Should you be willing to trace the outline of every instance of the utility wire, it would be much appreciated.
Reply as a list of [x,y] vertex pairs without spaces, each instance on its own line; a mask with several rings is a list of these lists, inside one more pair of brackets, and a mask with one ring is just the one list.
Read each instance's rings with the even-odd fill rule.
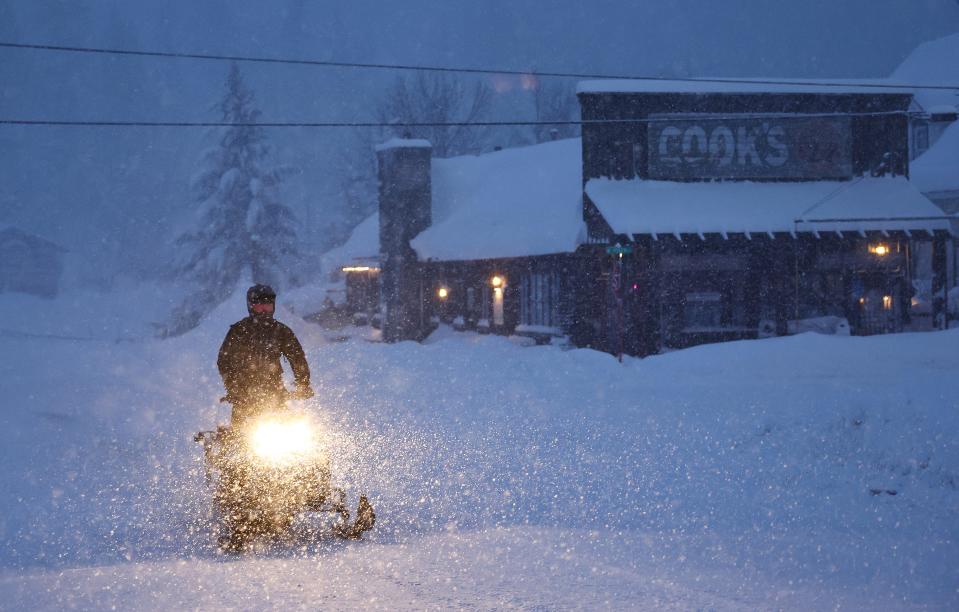
[[959,85],[939,85],[847,82],[768,79],[667,77],[641,75],[536,71],[527,71],[507,69],[457,67],[428,65],[349,62],[320,60],[177,52],[35,44],[6,42],[0,40],[0,48],[26,49],[62,52],[166,58],[210,60],[255,63],[301,65],[325,67],[388,70],[401,70],[448,73],[485,74],[586,79],[634,80],[640,81],[739,84],[756,84],[831,87],[848,87],[884,89],[958,90]]
[[753,113],[725,115],[700,114],[684,116],[588,120],[526,121],[422,122],[244,122],[238,123],[207,121],[164,121],[62,120],[0,118],[0,125],[37,126],[114,127],[247,127],[274,128],[413,128],[436,127],[490,127],[513,126],[569,126],[644,124],[753,119],[792,119],[848,117],[853,116],[879,116],[908,115],[907,111],[876,111],[870,112],[828,113]]

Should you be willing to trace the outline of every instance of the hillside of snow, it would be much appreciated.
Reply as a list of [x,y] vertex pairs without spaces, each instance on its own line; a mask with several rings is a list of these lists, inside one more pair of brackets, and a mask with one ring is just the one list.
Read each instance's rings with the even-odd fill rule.
[[240,293],[187,335],[171,340],[124,340],[47,323],[45,338],[29,337],[22,303],[0,294],[0,309],[8,327],[1,336],[0,376],[6,392],[0,419],[0,600],[8,609],[256,607],[412,609],[477,606],[481,608],[852,609],[946,609],[959,607],[959,355],[959,331],[864,338],[813,335],[706,346],[624,363],[597,351],[524,346],[515,340],[439,330],[424,343],[385,345],[362,340],[328,343],[320,329],[281,312],[305,345],[318,397],[298,405],[324,423],[335,451],[335,473],[352,494],[369,493],[379,521],[362,542],[319,541],[273,547],[235,557],[220,557],[210,545],[209,495],[193,433],[228,418],[215,365],[216,351],[229,323],[245,314]]

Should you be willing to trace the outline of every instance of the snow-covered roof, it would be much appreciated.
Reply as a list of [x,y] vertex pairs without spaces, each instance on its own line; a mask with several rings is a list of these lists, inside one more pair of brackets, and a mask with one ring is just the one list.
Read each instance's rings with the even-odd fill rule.
[[432,146],[428,140],[420,139],[409,139],[393,138],[374,147],[377,152],[397,148],[431,148]]
[[[945,37],[921,44],[907,57],[891,75],[889,81],[917,85],[959,85],[959,32]],[[939,90],[919,89],[915,90],[915,100],[926,110],[942,105],[956,105],[959,101],[959,88],[952,90]]]
[[931,115],[953,115],[957,114],[957,106],[950,104],[937,104],[927,109],[927,112]]
[[915,185],[924,193],[959,190],[959,121],[949,126],[936,141],[933,146],[910,164],[910,175]]
[[347,241],[343,244],[329,251],[321,257],[324,270],[338,268],[358,260],[367,260],[378,258],[379,250],[379,213],[374,213],[356,226]]
[[789,82],[773,84],[756,79],[719,79],[712,80],[624,79],[589,80],[578,83],[577,93],[673,93],[696,94],[710,93],[725,94],[748,93],[761,94],[765,93],[788,94],[804,93],[827,94],[864,94],[889,93],[910,94],[913,90],[906,88],[890,88],[888,81],[866,80],[861,79],[843,80],[818,79],[814,80],[796,79],[775,79]]
[[482,155],[432,160],[433,224],[410,242],[421,259],[452,260],[487,259],[549,254],[574,251],[586,233],[582,219],[581,139],[568,139],[531,146],[504,150]]
[[769,232],[891,230],[945,230],[950,227],[941,210],[920,193],[910,181],[901,177],[863,178],[850,181],[788,182],[676,182],[661,181],[593,179],[586,184],[586,193],[599,210],[614,232],[624,234],[764,233]]

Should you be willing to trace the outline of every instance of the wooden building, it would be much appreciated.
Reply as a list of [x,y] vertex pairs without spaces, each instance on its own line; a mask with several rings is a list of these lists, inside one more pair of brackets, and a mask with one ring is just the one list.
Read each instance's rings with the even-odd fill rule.
[[[384,315],[384,339],[421,338],[441,319],[459,328],[502,334],[524,333],[542,341],[566,335],[572,322],[576,292],[571,285],[577,280],[582,262],[577,249],[586,236],[582,215],[581,148],[578,140],[557,141],[534,146],[445,160],[431,158],[424,142],[396,140],[379,148],[381,236],[380,240]],[[400,177],[390,170],[401,169]]]
[[[593,252],[600,257],[609,243],[629,244],[631,251],[614,260],[590,312],[606,312],[607,348],[614,349],[623,333],[626,351],[640,354],[712,341],[756,337],[766,328],[783,335],[804,320],[829,317],[846,319],[854,335],[901,331],[909,324],[912,289],[908,263],[911,249],[918,241],[931,242],[935,253],[943,255],[950,236],[948,219],[908,181],[910,93],[869,88],[851,89],[815,85],[773,86],[743,83],[675,84],[600,81],[582,83],[579,92],[583,112],[584,212]],[[938,265],[935,274],[944,276],[944,266]]]
[[583,122],[582,141],[563,141],[458,160],[431,160],[424,144],[397,141],[381,150],[381,253],[386,311],[395,315],[388,339],[422,337],[436,320],[495,333],[523,333],[541,340],[565,334],[575,345],[640,355],[707,342],[788,334],[811,328],[838,328],[856,334],[888,333],[909,328],[912,300],[910,257],[917,244],[930,244],[936,283],[945,283],[945,253],[952,240],[948,218],[909,182],[909,92],[886,89],[740,83],[633,82],[620,80],[581,83],[579,91]]
[[378,258],[370,257],[356,258],[347,265],[343,266],[340,270],[344,275],[345,306],[350,313],[366,315],[367,319],[371,318],[379,309],[380,301],[380,290]]

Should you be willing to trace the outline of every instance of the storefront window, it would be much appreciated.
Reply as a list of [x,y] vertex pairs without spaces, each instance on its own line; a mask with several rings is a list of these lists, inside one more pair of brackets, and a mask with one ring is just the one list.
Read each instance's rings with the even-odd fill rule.
[[716,329],[722,327],[722,301],[720,292],[695,292],[685,294],[685,327],[687,331],[693,330]]

